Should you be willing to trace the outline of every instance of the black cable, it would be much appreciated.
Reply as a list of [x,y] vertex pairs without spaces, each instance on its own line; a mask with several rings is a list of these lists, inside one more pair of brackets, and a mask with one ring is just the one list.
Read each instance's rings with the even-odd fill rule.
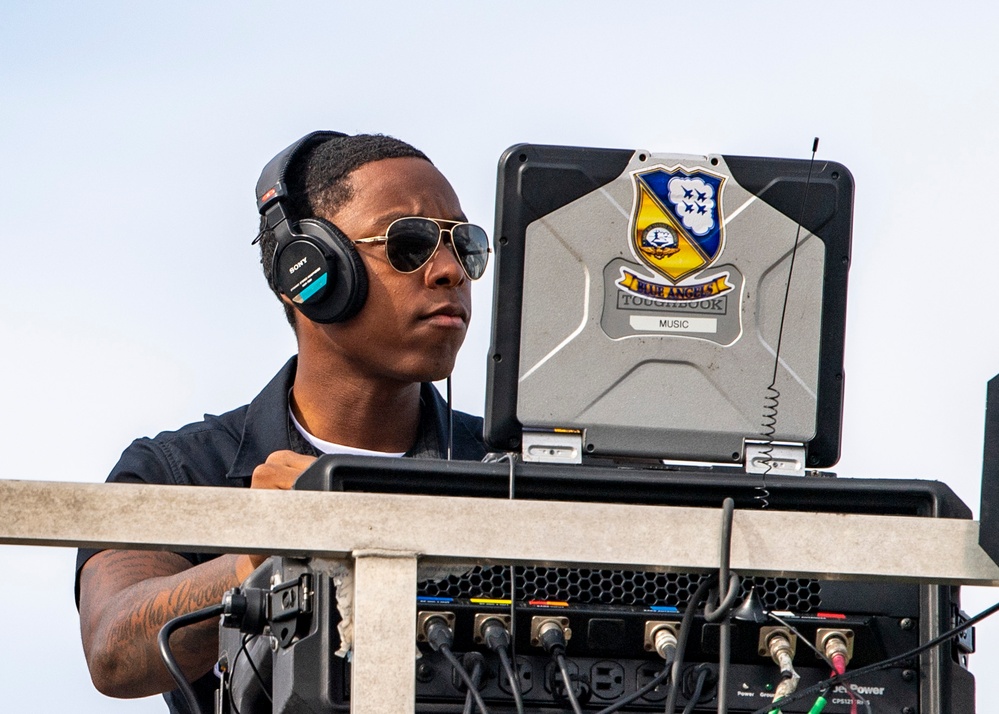
[[447,461],[452,461],[453,445],[453,431],[454,433],[453,422],[452,393],[452,379],[450,373],[446,380],[447,403],[448,432],[447,439]]
[[[731,654],[731,624],[728,618],[719,626],[719,663],[718,676],[717,714],[728,714],[728,683]],[[685,714],[687,714],[687,709],[684,709]]]
[[236,714],[241,714],[241,713],[232,696],[231,687],[227,690],[227,696],[230,706],[235,713]]
[[843,675],[836,675],[786,697],[763,708],[756,710],[751,714],[767,714],[774,709],[778,708],[825,689],[830,689],[834,686],[846,680],[853,680],[864,675],[885,669],[899,662],[910,659],[949,640],[983,620],[999,611],[999,601],[985,610],[956,627],[939,635],[922,645],[896,656],[848,672]]
[[813,645],[810,639],[806,638],[803,634],[792,625],[771,611],[767,611],[766,616],[773,619],[786,628],[815,653],[819,659],[823,660],[827,664],[831,671],[835,669],[834,665],[830,658],[823,652]]
[[562,676],[565,687],[566,695],[573,710],[574,714],[582,714],[582,710],[574,691],[573,686],[564,655],[560,650],[555,653],[555,659]]
[[666,667],[652,679],[639,689],[624,697],[605,708],[595,714],[611,714],[618,711],[623,707],[644,696],[648,693],[652,691],[661,684],[669,677],[670,673],[669,663],[666,663]]
[[[561,623],[553,618],[541,623],[538,629],[538,638],[542,647],[550,655],[560,671],[567,698],[575,714],[583,714],[574,691],[572,679],[569,672],[564,655],[567,642],[566,633]],[[551,682],[551,688],[554,693],[556,685],[554,673],[552,673]]]
[[464,668],[459,660],[453,653],[448,645],[442,645],[438,650],[449,662],[467,687],[469,694],[471,694],[477,706],[482,714],[489,714],[477,686],[472,680],[468,672]]
[[242,646],[237,652],[229,668],[228,686],[226,689],[226,694],[230,707],[234,710],[235,714],[241,714],[232,695],[232,676],[236,669],[240,655],[244,650]]
[[232,693],[234,678],[240,655],[245,654],[247,660],[256,678],[261,690],[268,700],[273,704],[273,699],[264,680],[256,666],[251,655],[246,647],[247,643],[260,635],[246,634],[241,640],[241,645],[234,658],[230,669],[229,684],[226,694],[230,705],[236,714],[241,714]]
[[254,662],[252,657],[246,648],[247,642],[258,636],[246,634],[242,639],[241,651],[245,652],[248,663],[257,680],[262,692],[268,700],[273,704],[273,700],[268,686],[261,675]]
[[160,629],[157,640],[161,657],[166,668],[175,681],[189,708],[193,714],[202,714],[194,691],[173,655],[169,643],[170,635],[177,629],[216,617],[223,613],[223,605],[219,604],[181,615],[170,620]]
[[489,714],[478,688],[472,680],[469,674],[451,650],[450,647],[453,642],[453,631],[443,616],[435,615],[428,618],[422,628],[427,642],[434,651],[439,652],[445,657],[468,688],[480,710],[481,714]]
[[231,674],[234,670],[239,657],[240,652],[238,650],[236,656],[234,659],[228,682],[228,686],[226,688],[226,695],[231,709],[237,714],[242,714],[236,704],[232,694],[232,683]]
[[730,572],[731,546],[732,527],[734,514],[734,500],[730,498],[724,498],[722,506],[722,524],[720,536],[719,567],[718,581],[720,585],[727,585],[727,590],[719,596],[720,603],[716,609],[711,608],[710,601],[705,605],[704,614],[706,620],[713,623],[726,618],[733,606],[741,590],[741,584],[737,575]]
[[516,625],[517,619],[516,596],[516,566],[512,564],[509,567],[510,593],[510,616],[509,631],[511,640],[510,649],[511,659],[516,663]]
[[[511,661],[516,662],[516,624],[517,620],[516,609],[516,566],[512,564],[509,567],[510,589],[510,615],[509,632],[511,641],[510,646]],[[506,457],[509,463],[509,482],[508,495],[510,501],[515,500],[515,468],[516,456],[515,452],[507,452]],[[517,684],[515,702],[520,695],[519,688],[519,675],[516,680]],[[513,682],[510,687],[514,687]]]
[[683,714],[692,714],[694,709],[703,693],[703,689],[709,674],[709,670],[705,667],[699,671],[693,692],[687,706],[683,709]]
[[[516,631],[517,613],[516,604],[517,600],[516,587],[516,566],[512,564],[508,568],[508,574],[510,586],[510,619],[509,630],[511,638],[510,652],[512,661],[516,662]],[[489,453],[481,459],[485,463],[501,463],[505,461],[509,464],[508,493],[509,500],[515,500],[515,467],[517,456],[516,452],[505,452],[501,454]]]
[[722,509],[722,524],[720,538],[719,571],[719,584],[724,585],[728,578],[728,573],[730,565],[731,553],[731,537],[734,514],[734,501],[731,497],[727,497],[723,500]]
[[512,638],[506,626],[498,616],[484,619],[480,627],[480,632],[482,639],[489,648],[498,654],[500,662],[511,688],[518,714],[523,714],[524,711],[519,679],[512,665],[506,649],[512,646]]
[[509,683],[514,698],[516,710],[518,714],[524,714],[523,698],[520,689],[520,682],[519,677],[516,672],[511,663],[510,657],[505,649],[499,649],[498,653],[501,664]]
[[769,491],[767,487],[766,477],[773,468],[772,454],[773,450],[773,437],[775,436],[779,402],[781,394],[776,387],[785,322],[791,284],[806,206],[815,158],[820,138],[814,137],[797,225],[796,234],[792,248],[779,325],[772,378],[770,385],[764,390],[770,394],[763,400],[770,403],[764,406],[763,421],[761,425],[761,435],[766,441],[766,448],[760,452],[768,456],[766,469],[762,472],[762,485],[760,489],[764,495],[756,497],[765,509],[769,504]]
[[795,238],[792,249],[780,321],[778,337],[775,353],[775,360],[771,387],[776,385],[784,327],[786,316],[786,310],[789,299],[790,288],[800,236],[804,214],[806,209],[812,171],[819,141],[818,137],[815,137],[809,162]]
[[717,608],[712,609],[709,602],[705,604],[704,613],[706,621],[711,622],[717,622],[726,618],[730,613],[741,591],[741,580],[737,573],[730,571],[728,583],[724,598]]
[[[477,659],[474,664],[470,677],[477,690],[482,674],[482,663],[481,659]],[[471,714],[473,701],[472,689],[469,688],[466,694],[465,702],[463,710],[463,714]]]
[[609,706],[596,713],[598,714],[612,714],[628,704],[644,696],[655,689],[669,677],[672,662],[675,657],[676,652],[675,648],[671,650],[672,654],[668,656],[664,663],[664,669],[652,679],[636,691],[620,699]]
[[685,610],[677,637],[676,655],[671,670],[672,674],[665,711],[668,714],[674,714],[676,709],[676,702],[686,643],[690,633],[697,605],[703,600],[710,588],[715,583],[717,576],[712,574],[705,577],[698,585]]
[[729,616],[741,589],[740,578],[734,573],[730,574],[731,544],[732,527],[734,514],[734,499],[725,497],[722,506],[722,524],[720,538],[719,567],[719,587],[726,587],[724,594],[719,593],[719,605],[717,609],[712,608],[709,601],[704,610],[705,619],[709,622],[722,621],[719,631],[719,660],[717,714],[728,714],[728,677],[731,652],[731,630]]
[[865,708],[867,714],[872,714],[871,700],[864,698],[861,701]]

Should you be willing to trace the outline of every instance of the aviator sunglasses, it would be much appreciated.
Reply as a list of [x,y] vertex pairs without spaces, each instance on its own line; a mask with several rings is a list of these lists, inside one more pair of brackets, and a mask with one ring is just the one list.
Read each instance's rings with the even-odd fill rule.
[[490,251],[487,236],[484,229],[474,224],[458,221],[420,217],[405,217],[394,220],[388,227],[384,235],[355,240],[354,244],[375,243],[385,243],[389,264],[399,273],[413,273],[428,263],[441,244],[444,232],[448,234],[456,256],[466,276],[474,281],[484,274]]

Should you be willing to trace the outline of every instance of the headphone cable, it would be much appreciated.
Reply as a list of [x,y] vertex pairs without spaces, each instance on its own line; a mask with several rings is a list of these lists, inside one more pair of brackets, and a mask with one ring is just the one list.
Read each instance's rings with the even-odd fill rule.
[[447,413],[447,424],[448,428],[446,457],[447,461],[451,461],[453,452],[453,418],[452,395],[452,377],[450,373],[446,379]]

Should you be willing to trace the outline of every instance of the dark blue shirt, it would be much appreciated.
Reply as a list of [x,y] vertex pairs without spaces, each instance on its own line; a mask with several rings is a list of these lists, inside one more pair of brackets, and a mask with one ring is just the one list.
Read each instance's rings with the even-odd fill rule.
[[[275,451],[289,450],[308,455],[320,455],[297,430],[289,416],[289,397],[298,360],[294,356],[249,404],[218,416],[206,415],[203,421],[187,425],[176,431],[159,433],[155,438],[138,438],[125,450],[106,481],[113,482],[230,487],[249,487],[253,470]],[[447,454],[448,418],[446,404],[433,385],[424,383],[421,388],[421,411],[416,442],[405,455],[412,458],[441,459]],[[482,418],[455,411],[453,415],[452,457],[457,460],[481,460],[486,451],[482,438]],[[217,679],[210,673],[194,683],[205,712],[211,712],[211,692],[217,687]],[[80,569],[98,550],[79,549],[76,572],[76,597],[79,604]],[[187,712],[178,692],[164,694],[172,712]],[[182,556],[195,565],[216,558],[215,554],[180,552]]]

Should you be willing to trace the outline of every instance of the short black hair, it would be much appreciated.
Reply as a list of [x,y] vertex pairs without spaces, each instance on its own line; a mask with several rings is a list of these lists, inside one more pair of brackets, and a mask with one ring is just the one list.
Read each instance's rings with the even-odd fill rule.
[[[407,143],[389,136],[378,134],[360,134],[352,136],[336,137],[320,143],[301,153],[289,166],[286,173],[286,183],[289,195],[290,219],[295,221],[315,217],[328,219],[353,197],[353,188],[347,179],[351,173],[365,164],[385,159],[415,157],[432,163],[424,153]],[[276,295],[281,298],[272,269],[273,257],[277,242],[272,230],[266,230],[266,221],[261,217],[259,240],[263,272],[269,286]],[[295,328],[295,308],[281,300],[288,322]]]

